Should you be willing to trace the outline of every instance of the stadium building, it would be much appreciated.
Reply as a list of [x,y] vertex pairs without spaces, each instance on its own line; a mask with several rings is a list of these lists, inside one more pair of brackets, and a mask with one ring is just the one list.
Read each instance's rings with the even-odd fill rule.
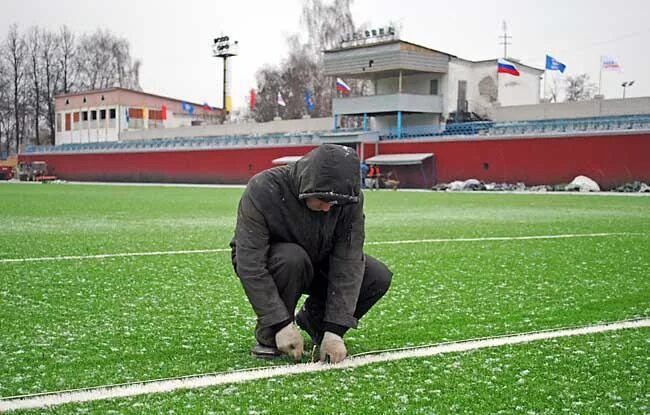
[[[380,38],[343,42],[336,48],[324,52],[324,72],[334,79],[363,80],[372,87],[362,95],[343,94],[333,99],[332,118],[272,121],[274,122],[195,126],[213,115],[199,105],[118,88],[57,97],[57,145],[52,147],[28,147],[20,157],[21,162],[46,161],[51,173],[65,180],[219,183],[245,183],[256,173],[280,163],[291,162],[322,143],[337,143],[354,147],[363,161],[385,166],[397,175],[402,187],[430,187],[436,183],[474,178],[488,182],[522,182],[528,185],[568,183],[577,175],[586,175],[597,181],[601,188],[609,189],[634,180],[650,181],[650,166],[645,155],[650,154],[650,98],[599,100],[559,104],[539,103],[541,70],[515,61],[517,75],[497,73],[497,59],[475,62],[398,39]],[[342,117],[359,117],[361,128],[340,128]]]
[[374,43],[343,43],[340,48],[324,52],[324,75],[349,79],[368,80],[372,86],[370,93],[366,96],[334,98],[333,103],[333,115],[338,116],[359,116],[364,118],[364,126],[369,119],[369,129],[381,131],[393,131],[400,137],[402,128],[442,125],[448,120],[463,121],[474,118],[489,119],[496,107],[539,103],[542,70],[518,63],[519,76],[500,75],[496,72],[497,59],[475,62],[398,39]]
[[90,143],[119,141],[124,131],[159,129],[198,125],[208,122],[215,123],[219,118],[222,111],[208,106],[133,90],[117,87],[113,88],[60,95],[55,98],[56,127],[55,140],[56,145],[75,143]]

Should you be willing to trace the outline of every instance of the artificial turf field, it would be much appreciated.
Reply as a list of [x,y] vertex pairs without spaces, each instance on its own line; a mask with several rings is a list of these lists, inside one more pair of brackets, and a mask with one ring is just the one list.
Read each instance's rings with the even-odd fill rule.
[[[0,397],[290,363],[286,361],[264,363],[249,356],[255,317],[230,266],[228,251],[93,258],[98,254],[156,253],[226,248],[232,234],[237,203],[243,189],[66,185],[4,185],[0,185],[1,212],[0,265]],[[384,261],[395,274],[391,290],[346,338],[349,354],[506,334],[615,321],[650,316],[650,197],[433,193],[421,192],[366,192],[366,252]],[[650,329],[637,329],[365,366],[359,368],[283,377],[246,383],[53,407],[53,413],[418,413],[650,413]],[[566,238],[491,240],[486,238],[573,235]],[[56,256],[80,256],[84,258],[37,260]],[[425,243],[426,239],[472,239]]]

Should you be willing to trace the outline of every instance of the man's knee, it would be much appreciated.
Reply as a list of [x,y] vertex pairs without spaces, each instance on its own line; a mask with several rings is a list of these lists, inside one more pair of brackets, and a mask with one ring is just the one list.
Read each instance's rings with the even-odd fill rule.
[[374,294],[383,296],[388,290],[391,284],[393,274],[385,264],[374,258],[366,255],[366,275],[369,280],[370,287]]
[[310,258],[304,249],[297,244],[289,243],[276,243],[271,245],[269,252],[267,265],[269,271],[277,282],[283,282],[288,278],[294,278],[301,275],[303,281],[308,284],[313,278],[313,267]]

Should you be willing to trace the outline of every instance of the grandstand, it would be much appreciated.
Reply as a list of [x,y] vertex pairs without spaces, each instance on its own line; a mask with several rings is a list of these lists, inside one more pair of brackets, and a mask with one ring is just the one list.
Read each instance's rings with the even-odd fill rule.
[[[563,119],[528,121],[501,122],[481,121],[455,124],[405,127],[400,130],[392,129],[377,132],[380,141],[416,139],[443,139],[447,138],[471,140],[477,136],[488,138],[497,137],[539,137],[625,131],[650,131],[650,115],[627,115],[623,116],[595,117],[575,119]],[[199,137],[179,137],[168,139],[138,140],[88,143],[73,143],[54,146],[26,146],[24,154],[69,153],[87,153],[155,151],[214,149],[237,148],[241,147],[315,145],[320,144],[324,135],[331,134],[331,130],[322,132],[251,135],[234,135]],[[363,132],[363,129],[346,129],[348,133]]]

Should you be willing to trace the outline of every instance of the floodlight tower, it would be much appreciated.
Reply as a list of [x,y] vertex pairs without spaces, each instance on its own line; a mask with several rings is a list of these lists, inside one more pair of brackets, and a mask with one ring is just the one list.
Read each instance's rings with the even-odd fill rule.
[[228,58],[238,54],[238,41],[231,41],[229,36],[222,36],[214,39],[212,48],[214,57],[218,57],[223,59],[223,101],[222,101],[224,116],[226,116],[230,113],[232,108],[231,97],[231,82],[230,78],[231,70]]

